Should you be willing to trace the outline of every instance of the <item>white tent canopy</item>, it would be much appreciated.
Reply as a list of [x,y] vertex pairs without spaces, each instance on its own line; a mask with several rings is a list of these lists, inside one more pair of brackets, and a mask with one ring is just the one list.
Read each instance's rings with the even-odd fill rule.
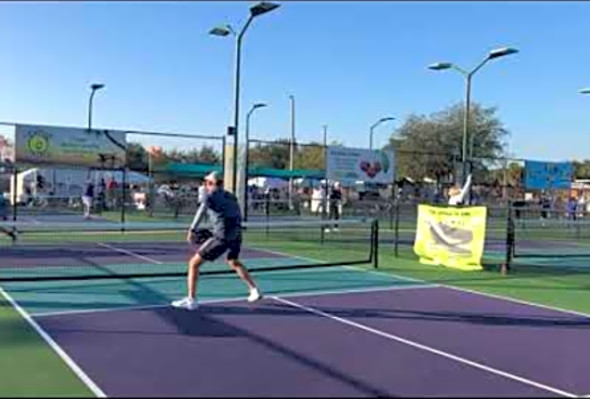
[[254,185],[260,188],[264,189],[269,188],[273,189],[274,188],[278,189],[288,187],[288,181],[280,178],[270,177],[258,177],[254,178],[251,178],[247,181],[250,186]]
[[[65,197],[81,195],[85,185],[89,181],[91,181],[98,187],[103,178],[106,183],[113,180],[119,185],[123,182],[123,171],[106,171],[81,169],[33,168],[19,173],[18,172],[16,190],[19,198],[26,193],[26,187],[30,188],[30,193],[35,196],[43,196],[52,193],[56,196],[61,196]],[[125,178],[126,183],[134,185],[147,186],[150,181],[149,177],[133,171],[127,171]],[[37,189],[37,176],[42,176],[45,183],[43,189]],[[14,190],[14,177],[11,178],[11,189]]]

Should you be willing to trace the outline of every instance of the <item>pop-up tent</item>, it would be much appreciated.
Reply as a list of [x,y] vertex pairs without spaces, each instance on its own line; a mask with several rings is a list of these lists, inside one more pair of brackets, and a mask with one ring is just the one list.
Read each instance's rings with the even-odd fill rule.
[[[50,193],[58,197],[80,196],[86,184],[90,179],[97,187],[102,179],[106,182],[113,180],[119,185],[123,182],[123,171],[76,169],[38,168],[32,168],[17,174],[16,184],[17,198],[22,200],[22,196],[26,194],[26,187],[29,187],[31,195],[36,196],[48,195]],[[150,181],[149,177],[138,172],[128,171],[125,177],[125,183],[140,186],[148,186]],[[14,175],[11,179],[11,190],[14,190]],[[38,184],[40,179],[43,183],[43,187],[39,189]]]

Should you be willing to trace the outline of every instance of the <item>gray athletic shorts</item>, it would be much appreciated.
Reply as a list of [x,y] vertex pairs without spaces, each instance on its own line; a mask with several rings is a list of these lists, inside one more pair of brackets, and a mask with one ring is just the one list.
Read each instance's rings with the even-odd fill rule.
[[197,252],[205,260],[210,261],[214,261],[226,252],[227,252],[226,260],[238,260],[241,251],[242,241],[241,235],[239,235],[234,239],[228,240],[217,237],[212,237],[205,241],[200,247]]

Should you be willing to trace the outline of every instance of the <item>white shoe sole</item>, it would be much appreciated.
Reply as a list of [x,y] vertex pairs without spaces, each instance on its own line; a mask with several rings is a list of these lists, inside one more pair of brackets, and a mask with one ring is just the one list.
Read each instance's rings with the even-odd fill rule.
[[189,306],[182,304],[175,303],[171,303],[171,306],[177,309],[181,309],[190,311],[197,310],[199,305],[195,304]]
[[262,298],[263,300],[263,296],[264,295],[260,294],[255,298],[250,298],[250,297],[246,300],[250,303],[252,303],[260,301]]

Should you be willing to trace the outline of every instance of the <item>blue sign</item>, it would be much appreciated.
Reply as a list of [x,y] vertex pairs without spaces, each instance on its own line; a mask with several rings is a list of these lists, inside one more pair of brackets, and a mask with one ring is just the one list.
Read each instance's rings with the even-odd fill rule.
[[570,162],[551,162],[529,161],[525,161],[525,189],[532,189],[548,190],[553,189],[570,189],[573,175],[573,164]]

